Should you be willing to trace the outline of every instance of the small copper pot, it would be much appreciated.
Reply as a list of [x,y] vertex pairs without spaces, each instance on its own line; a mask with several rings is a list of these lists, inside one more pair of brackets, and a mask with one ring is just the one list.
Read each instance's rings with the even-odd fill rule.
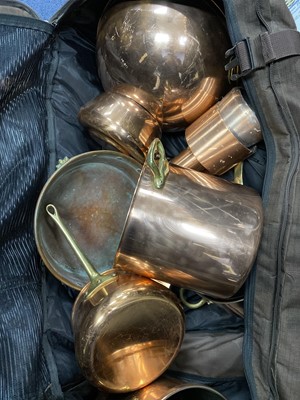
[[127,392],[136,390],[149,384],[161,375],[168,367],[178,353],[184,335],[184,314],[178,299],[168,288],[163,285],[146,278],[120,271],[109,270],[102,274],[98,273],[81,251],[61,219],[56,208],[53,204],[48,204],[46,210],[53,224],[53,229],[58,228],[62,233],[90,278],[90,282],[82,289],[75,302],[72,314],[72,321],[75,343],[75,353],[80,367],[85,377],[95,386],[110,392]]
[[155,137],[160,138],[162,133],[159,119],[160,117],[160,107],[156,99],[142,90],[128,85],[120,85],[111,90],[96,97],[80,109],[79,116],[79,120],[84,126],[88,127],[90,135],[97,141],[102,140],[112,145],[121,152],[131,156],[139,162],[143,163],[149,146]]

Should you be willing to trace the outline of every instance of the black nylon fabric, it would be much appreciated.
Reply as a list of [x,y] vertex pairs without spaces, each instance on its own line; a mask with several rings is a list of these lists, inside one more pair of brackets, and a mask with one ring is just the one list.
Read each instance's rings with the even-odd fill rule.
[[[264,231],[256,266],[248,281],[246,301],[246,329],[244,353],[245,364],[253,400],[291,400],[299,398],[300,388],[299,374],[300,340],[299,335],[300,317],[299,313],[300,295],[298,288],[300,283],[299,264],[300,259],[299,246],[299,138],[300,116],[299,110],[300,98],[299,86],[300,78],[300,59],[296,56],[291,59],[281,60],[248,76],[243,81],[253,105],[263,125],[263,130],[267,151],[267,166],[263,194],[265,213]],[[254,37],[266,31],[273,32],[288,29],[295,29],[294,21],[283,0],[246,2],[241,0],[232,1],[228,0],[226,4],[227,21],[233,43],[242,40],[245,36]]]
[[51,59],[49,52],[52,40],[50,28],[38,23],[32,24],[31,20],[24,19],[22,25],[17,18],[0,16],[0,40],[1,56],[0,79],[0,208],[0,302],[1,306],[0,321],[0,400],[26,399],[35,400],[42,397],[43,390],[51,383],[42,347],[42,318],[41,271],[33,235],[33,215],[36,199],[45,176],[47,165],[46,134],[46,118],[47,76]]

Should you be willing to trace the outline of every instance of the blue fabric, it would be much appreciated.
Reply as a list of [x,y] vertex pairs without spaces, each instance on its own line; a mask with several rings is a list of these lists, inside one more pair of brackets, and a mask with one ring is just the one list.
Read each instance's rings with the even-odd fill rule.
[[25,4],[31,8],[41,19],[45,20],[49,20],[68,0],[23,0],[22,3]]

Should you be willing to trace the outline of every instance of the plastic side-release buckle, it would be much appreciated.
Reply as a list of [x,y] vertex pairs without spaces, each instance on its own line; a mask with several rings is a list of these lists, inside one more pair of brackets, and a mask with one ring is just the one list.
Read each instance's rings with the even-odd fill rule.
[[281,60],[288,57],[300,56],[300,32],[292,29],[275,32],[265,32],[253,38],[248,37],[237,43],[225,53],[226,58],[230,58],[229,63],[225,66],[225,70],[230,72],[230,79],[234,81],[241,77],[245,76],[257,69],[264,68],[270,64]]
[[245,38],[245,39],[237,43],[233,47],[226,51],[225,56],[226,58],[230,58],[230,60],[225,66],[225,71],[231,71],[230,78],[231,80],[235,81],[241,77],[248,75],[253,69],[253,61],[251,55],[249,38]]

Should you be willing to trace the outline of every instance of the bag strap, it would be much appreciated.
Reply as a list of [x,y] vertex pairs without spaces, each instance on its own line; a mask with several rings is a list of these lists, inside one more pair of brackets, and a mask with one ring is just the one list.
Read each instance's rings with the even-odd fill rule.
[[269,64],[280,60],[284,58],[300,55],[300,32],[291,29],[272,33],[266,32],[261,34],[254,38],[250,38],[248,37],[237,43],[225,53],[226,58],[231,57],[230,62],[225,67],[226,71],[232,70],[238,67],[238,72],[231,74],[231,80],[235,81],[239,78],[247,75],[253,71],[265,67]]

